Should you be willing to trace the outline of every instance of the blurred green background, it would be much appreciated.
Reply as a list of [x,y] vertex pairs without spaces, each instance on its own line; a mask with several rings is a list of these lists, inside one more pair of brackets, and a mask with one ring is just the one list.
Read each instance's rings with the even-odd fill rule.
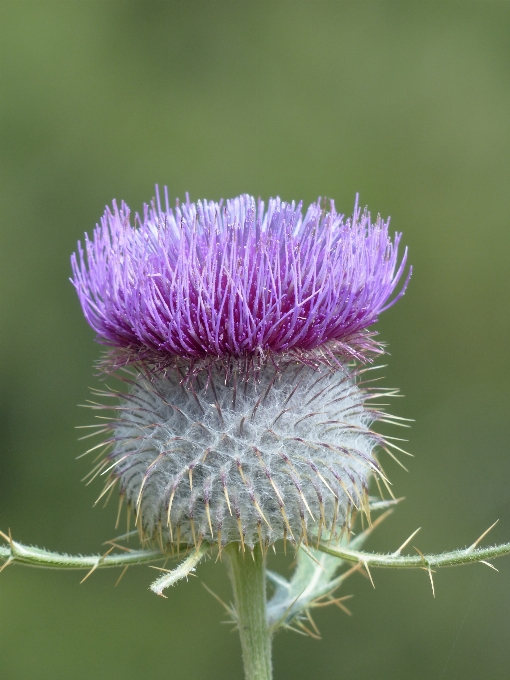
[[[79,483],[90,467],[73,426],[91,422],[91,414],[75,406],[86,401],[100,350],[83,318],[69,279],[69,256],[85,230],[91,230],[112,198],[125,199],[135,211],[154,194],[154,183],[168,184],[171,196],[218,199],[243,193],[311,201],[322,195],[335,198],[338,209],[350,213],[356,191],[374,214],[391,215],[393,229],[402,230],[415,271],[408,293],[381,321],[378,328],[390,349],[385,385],[399,386],[406,397],[392,406],[398,414],[417,419],[410,433],[409,475],[389,461],[386,465],[397,495],[408,498],[371,540],[371,549],[394,550],[418,526],[424,527],[413,543],[427,552],[468,545],[499,517],[490,541],[510,540],[509,376],[510,148],[510,2],[303,2],[3,1],[1,5],[1,259],[0,526],[20,540],[60,550],[91,552],[114,535],[115,501],[105,510],[91,507],[101,487]],[[0,672],[2,680],[184,678],[241,678],[242,670],[237,635],[221,624],[223,609],[201,586],[201,580],[228,601],[229,587],[221,564],[201,566],[198,577],[171,590],[166,601],[146,591],[155,573],[145,567],[130,570],[115,590],[116,572],[100,572],[79,586],[80,575],[9,567],[0,577]],[[373,571],[377,590],[356,574],[343,590],[354,595],[352,620],[339,611],[322,610],[317,617],[322,642],[280,632],[274,646],[275,679],[315,678],[503,680],[510,676],[510,559],[501,559],[499,575],[481,565],[438,572],[433,600],[426,573]]]

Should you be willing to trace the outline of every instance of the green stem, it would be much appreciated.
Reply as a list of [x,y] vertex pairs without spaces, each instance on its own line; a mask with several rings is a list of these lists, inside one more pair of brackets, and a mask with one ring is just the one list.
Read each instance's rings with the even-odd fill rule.
[[231,543],[225,547],[224,553],[227,559],[227,566],[233,589],[237,623],[240,636],[246,680],[271,680],[272,676],[271,647],[271,634],[268,627],[266,612],[266,588],[265,557],[258,545],[251,554],[248,550],[242,551],[239,543]]
[[510,554],[510,543],[484,548],[476,548],[472,547],[439,554],[420,554],[412,556],[400,555],[399,552],[391,554],[381,554],[352,550],[342,546],[331,546],[325,543],[320,543],[317,549],[321,551],[341,559],[377,567],[406,568],[434,568],[452,566],[483,561]]
[[8,542],[6,546],[0,546],[0,560],[5,559],[3,566],[13,563],[23,564],[29,566],[58,569],[86,569],[110,567],[121,567],[152,562],[168,558],[168,554],[162,553],[159,549],[149,550],[131,550],[121,553],[112,554],[108,551],[102,555],[78,556],[57,553],[31,546],[27,546],[5,537]]

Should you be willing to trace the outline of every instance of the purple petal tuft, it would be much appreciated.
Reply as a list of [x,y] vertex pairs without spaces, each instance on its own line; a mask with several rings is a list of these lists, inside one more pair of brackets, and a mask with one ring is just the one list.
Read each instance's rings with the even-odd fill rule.
[[107,208],[99,226],[72,257],[73,281],[87,320],[101,343],[123,350],[131,357],[147,357],[164,362],[179,356],[188,359],[239,357],[270,353],[306,354],[327,343],[334,351],[366,360],[367,353],[378,348],[367,328],[377,320],[378,315],[403,295],[411,272],[397,295],[389,301],[405,269],[407,250],[398,264],[398,246],[402,235],[388,236],[388,224],[379,217],[372,225],[368,211],[361,212],[356,203],[353,216],[345,221],[331,201],[329,213],[314,202],[303,217],[300,204],[286,203],[277,198],[269,200],[268,207],[247,194],[224,202],[187,202],[170,210],[165,190],[166,205],[163,209],[158,198],[130,223],[130,210],[124,203]]

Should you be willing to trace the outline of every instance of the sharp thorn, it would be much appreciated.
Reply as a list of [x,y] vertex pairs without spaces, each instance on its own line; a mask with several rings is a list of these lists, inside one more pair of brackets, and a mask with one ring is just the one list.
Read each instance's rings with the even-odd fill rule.
[[363,562],[363,565],[365,569],[366,570],[372,585],[375,590],[375,585],[370,572],[367,562]]
[[499,519],[498,519],[473,543],[467,550],[470,551],[474,550],[474,549],[479,543],[492,529],[499,521]]
[[428,571],[429,577],[432,589],[433,596],[435,599],[435,591],[433,578],[431,570],[429,566]]
[[402,550],[412,539],[420,530],[422,528],[419,528],[413,532],[409,537],[392,555],[395,556],[401,555],[400,554]]
[[489,567],[497,572],[499,572],[499,570],[492,564],[484,560],[480,560],[480,564],[481,563]]
[[123,569],[121,573],[114,586],[115,587],[118,585],[125,574],[127,570],[129,565],[126,565]]

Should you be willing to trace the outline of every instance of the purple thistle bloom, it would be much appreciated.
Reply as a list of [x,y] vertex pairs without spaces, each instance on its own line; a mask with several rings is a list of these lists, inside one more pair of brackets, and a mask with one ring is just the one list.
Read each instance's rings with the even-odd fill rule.
[[263,549],[280,539],[308,543],[308,532],[318,537],[324,531],[337,538],[350,529],[352,513],[359,509],[369,515],[368,487],[372,476],[387,481],[374,453],[380,444],[386,451],[392,445],[370,427],[385,414],[367,403],[380,395],[391,396],[393,391],[363,387],[358,377],[364,369],[347,365],[350,356],[366,362],[371,352],[383,352],[368,328],[404,293],[408,280],[395,292],[406,265],[407,250],[398,261],[399,234],[390,240],[387,223],[355,207],[352,219],[336,213],[333,201],[328,212],[315,202],[302,217],[301,206],[272,198],[267,206],[246,195],[222,203],[189,201],[170,210],[167,193],[164,210],[158,198],[131,222],[127,205],[107,209],[100,224],[72,258],[74,281],[86,318],[102,343],[111,347],[107,369],[139,362],[127,383],[128,393],[100,392],[102,396],[121,400],[108,424],[107,455],[94,469],[93,476],[110,473],[101,497],[119,483],[121,496],[136,513],[139,532],[148,539],[198,545],[206,536],[220,547],[234,541],[252,548],[258,541]]
[[158,198],[131,222],[127,204],[107,208],[91,239],[85,234],[85,249],[78,243],[78,255],[72,254],[73,280],[86,318],[101,343],[120,350],[110,363],[125,364],[138,360],[167,365],[179,357],[189,360],[260,356],[285,353],[305,360],[321,347],[330,355],[354,356],[364,362],[371,351],[382,351],[367,328],[377,320],[379,314],[403,296],[409,276],[394,299],[389,300],[404,272],[407,250],[398,264],[399,233],[391,240],[388,234],[388,222],[379,217],[372,225],[369,212],[358,209],[357,200],[352,218],[346,220],[335,209],[333,200],[328,213],[318,202],[310,205],[303,219],[302,204],[286,203],[277,198],[269,200],[267,211],[263,203],[246,194],[224,202],[177,203],[172,211],[165,189],[166,204],[164,210]]

